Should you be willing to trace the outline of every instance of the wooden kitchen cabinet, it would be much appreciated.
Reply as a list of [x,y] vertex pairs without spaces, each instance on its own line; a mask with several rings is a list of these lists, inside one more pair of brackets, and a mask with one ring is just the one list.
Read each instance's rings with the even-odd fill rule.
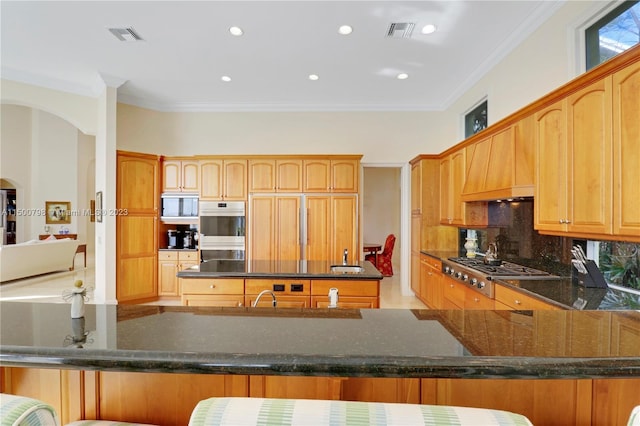
[[421,269],[421,257],[423,256],[420,252],[420,240],[422,216],[420,215],[412,215],[411,220],[411,280],[410,284],[412,290],[417,297],[421,297],[421,284],[422,280]]
[[540,231],[580,234],[611,234],[612,230],[612,116],[611,77],[609,76],[588,86],[545,108],[535,114],[537,149],[537,178],[535,212],[535,228]]
[[311,280],[311,306],[314,308],[327,308],[329,303],[328,295],[331,288],[337,288],[339,297],[338,304],[338,308],[360,309],[379,308],[379,281],[347,280]]
[[509,288],[503,285],[497,284],[495,286],[495,310],[505,309],[526,310],[549,310],[560,309],[560,308],[534,297],[526,295],[523,293]]
[[303,191],[308,192],[359,193],[359,184],[360,162],[359,158],[341,158],[339,159],[305,159],[303,162],[303,171],[304,175],[303,184]]
[[440,160],[440,223],[444,225],[471,226],[485,227],[488,223],[488,210],[486,202],[482,202],[466,203],[462,201],[462,194],[466,177],[466,149],[460,149]]
[[173,296],[178,297],[182,294],[180,290],[183,279],[176,276],[177,272],[184,270],[199,264],[197,251],[160,250],[158,253],[158,296]]
[[420,264],[421,275],[420,282],[420,299],[429,307],[433,309],[442,309],[443,305],[443,289],[442,285],[443,279],[442,266],[442,262],[438,259],[425,255],[421,255]]
[[307,260],[327,260],[341,264],[344,249],[348,249],[348,262],[353,263],[359,260],[360,252],[358,248],[358,201],[356,195],[334,195],[330,196],[318,195],[310,195],[305,197],[305,205],[307,229],[306,254]]
[[618,236],[631,237],[636,241],[640,241],[640,188],[640,95],[640,62],[636,62],[624,69],[613,74],[613,175],[614,183],[613,188],[614,194],[613,215],[613,233]]
[[200,177],[199,164],[198,160],[189,159],[165,158],[163,162],[163,192],[186,192],[199,193],[199,181]]
[[247,160],[243,159],[202,157],[200,160],[200,200],[209,200],[245,201],[247,198]]
[[301,259],[300,232],[300,214],[301,200],[300,196],[263,196],[259,195],[251,198],[250,215],[250,233],[248,237],[249,241],[250,259],[255,260],[275,260],[280,261]]
[[443,302],[442,309],[451,309],[455,310],[460,309],[464,309],[465,303],[465,289],[463,284],[452,279],[445,275],[442,276]]
[[151,155],[117,151],[116,188],[116,208],[120,211],[127,210],[127,215],[116,215],[116,297],[119,303],[130,303],[157,298],[158,209],[160,188],[159,157]]
[[203,279],[201,278],[184,278],[182,282],[182,293],[181,297],[182,305],[191,306],[239,307],[244,305],[244,279],[216,278]]
[[288,192],[297,193],[302,192],[302,159],[277,159],[265,158],[263,159],[250,159],[248,163],[249,171],[249,193],[264,192]]
[[[253,306],[258,295],[264,290],[270,290],[276,295],[277,307],[294,308],[308,308],[311,304],[311,289],[310,280],[274,279],[245,279],[245,306]],[[264,294],[260,300],[258,306],[261,307],[272,307],[272,300],[271,294]]]

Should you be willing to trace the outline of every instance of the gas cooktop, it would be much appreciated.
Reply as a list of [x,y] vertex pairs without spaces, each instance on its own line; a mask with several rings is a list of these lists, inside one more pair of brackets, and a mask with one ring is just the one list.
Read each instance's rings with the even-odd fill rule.
[[482,259],[459,257],[457,258],[449,258],[449,260],[463,266],[474,270],[485,275],[487,279],[497,278],[506,279],[548,279],[561,278],[545,271],[540,270],[509,262],[504,261],[498,266],[489,265],[484,263]]

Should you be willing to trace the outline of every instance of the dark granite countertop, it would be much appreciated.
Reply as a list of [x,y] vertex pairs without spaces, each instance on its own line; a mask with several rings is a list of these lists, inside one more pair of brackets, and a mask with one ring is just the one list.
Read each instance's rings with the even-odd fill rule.
[[[497,280],[496,284],[503,285],[522,292],[527,295],[536,297],[544,301],[565,309],[594,310],[640,310],[640,294],[626,291],[618,287],[610,285],[608,289],[594,288],[586,288],[576,283],[568,276],[561,279],[545,280]],[[539,264],[533,264],[514,260],[514,262],[544,270],[561,276],[570,274],[570,268],[563,269],[556,267],[550,270]],[[441,260],[457,256],[452,252],[422,251],[421,253]]]
[[640,311],[459,311],[371,309],[362,310],[257,308],[226,308],[132,305],[87,305],[85,319],[71,320],[69,304],[0,302],[0,366],[11,366],[99,370],[221,374],[248,374],[376,377],[509,378],[563,378],[640,377]]
[[334,273],[329,270],[331,265],[339,265],[341,262],[321,261],[282,261],[254,260],[241,263],[241,270],[237,270],[230,261],[219,262],[213,261],[201,263],[194,267],[177,272],[177,276],[184,278],[269,278],[319,279],[380,280],[384,277],[370,262],[364,261],[353,263],[364,268],[362,273]]

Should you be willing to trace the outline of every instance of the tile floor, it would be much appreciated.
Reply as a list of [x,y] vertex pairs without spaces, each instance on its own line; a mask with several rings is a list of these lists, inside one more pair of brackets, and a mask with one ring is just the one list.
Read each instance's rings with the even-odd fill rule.
[[[92,255],[87,256],[87,267],[83,268],[83,260],[80,253],[76,259],[76,265],[80,265],[73,271],[59,272],[22,280],[18,280],[0,285],[0,301],[18,301],[37,302],[66,303],[62,298],[63,291],[71,289],[77,279],[81,279],[88,288],[95,286],[95,272]],[[425,305],[413,296],[402,296],[400,288],[399,275],[391,277],[385,277],[381,283],[381,295],[380,302],[381,308],[412,309],[426,309]],[[161,301],[150,304],[179,304],[179,302]]]

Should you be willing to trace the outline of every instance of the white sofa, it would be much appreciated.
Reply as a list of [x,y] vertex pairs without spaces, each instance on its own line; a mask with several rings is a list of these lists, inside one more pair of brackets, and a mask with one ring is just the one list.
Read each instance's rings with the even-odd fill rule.
[[0,246],[0,281],[3,282],[58,271],[69,271],[72,267],[79,241],[70,239],[61,239],[59,240],[46,240],[42,241],[34,240],[13,245],[8,245]]

